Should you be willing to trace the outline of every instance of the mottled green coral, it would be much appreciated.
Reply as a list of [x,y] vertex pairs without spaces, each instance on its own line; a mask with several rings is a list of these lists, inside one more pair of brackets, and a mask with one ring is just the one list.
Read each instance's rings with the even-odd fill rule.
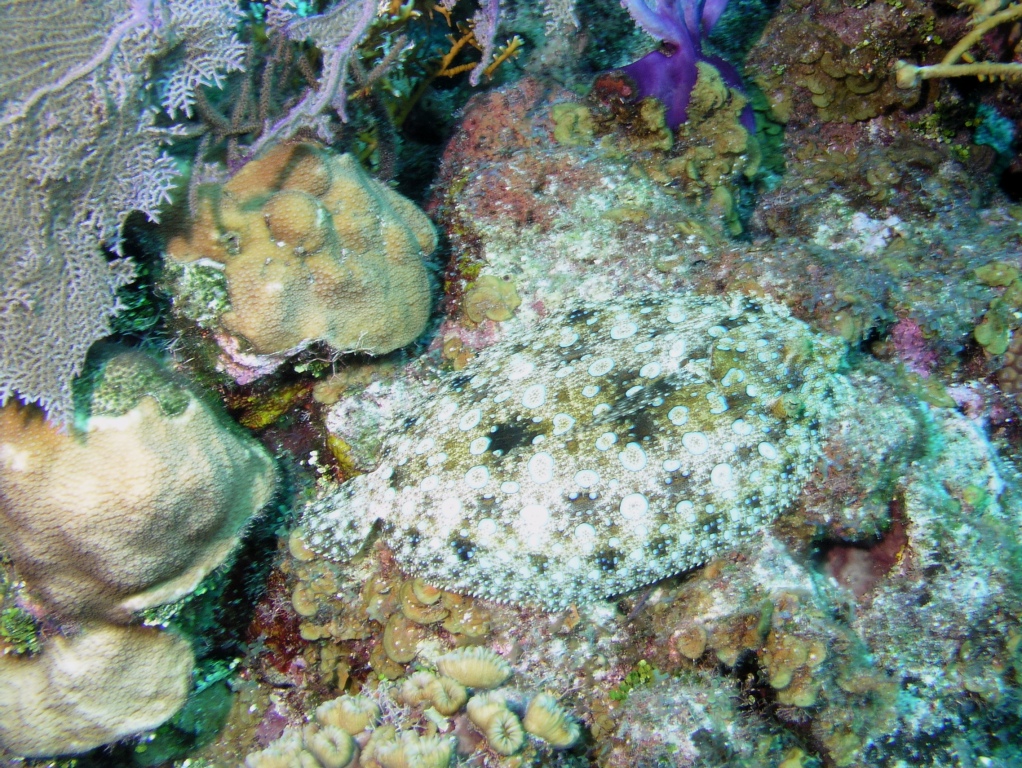
[[981,283],[991,286],[1008,286],[1018,277],[1020,273],[1018,268],[1012,264],[1001,261],[995,261],[987,264],[974,270],[975,276]]
[[570,146],[587,146],[593,143],[595,132],[595,124],[590,110],[583,105],[575,102],[563,102],[554,105],[551,109],[551,115],[555,124],[553,135],[555,140],[562,144]]
[[626,699],[633,689],[647,686],[661,678],[662,674],[643,659],[638,662],[633,670],[629,672],[617,687],[608,694],[610,700],[621,701]]
[[977,342],[989,353],[995,355],[1003,354],[1007,350],[1011,337],[1010,325],[1011,321],[1010,312],[1001,299],[995,299],[991,303],[987,313],[974,330],[974,336]]
[[75,382],[76,420],[81,428],[93,416],[120,416],[132,410],[143,397],[150,396],[158,403],[163,414],[169,417],[181,414],[191,401],[191,394],[173,377],[168,375],[156,360],[138,352],[127,352],[121,347],[107,345],[96,348],[88,360],[85,373]]
[[167,287],[174,297],[174,306],[177,313],[205,329],[213,329],[217,327],[219,318],[231,309],[228,292],[227,279],[222,265],[208,262],[181,263],[168,259],[165,269]]
[[33,653],[38,652],[39,648],[38,628],[34,619],[25,611],[15,606],[9,606],[0,610],[0,643],[8,646],[17,654]]

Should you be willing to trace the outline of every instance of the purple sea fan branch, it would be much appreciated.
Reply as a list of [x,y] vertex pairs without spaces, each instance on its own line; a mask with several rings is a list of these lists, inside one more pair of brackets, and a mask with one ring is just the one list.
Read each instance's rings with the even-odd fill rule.
[[481,77],[491,62],[495,47],[495,40],[500,14],[500,0],[485,0],[472,18],[473,33],[481,48],[481,59],[479,63],[472,71],[469,79],[472,86],[477,86]]
[[181,82],[171,108],[186,106],[196,71],[213,80],[232,66],[238,46],[232,30],[237,13],[235,0],[0,0],[0,187],[6,193],[0,197],[0,406],[12,397],[40,404],[54,422],[68,424],[73,416],[72,380],[81,370],[90,345],[110,332],[110,319],[118,310],[117,289],[132,279],[133,271],[129,259],[110,260],[108,248],[119,251],[123,223],[131,211],[142,210],[152,218],[166,199],[177,172],[175,162],[161,149],[169,131],[159,128],[150,97],[159,82]]
[[132,32],[142,26],[151,24],[153,0],[132,0],[130,15],[111,29],[107,35],[103,45],[96,53],[87,60],[70,69],[56,80],[43,83],[19,102],[9,103],[0,119],[0,127],[5,127],[25,118],[32,109],[46,96],[63,91],[73,83],[87,76],[110,61],[122,41]]
[[347,75],[350,57],[377,15],[377,0],[342,0],[336,7],[321,15],[305,18],[289,15],[278,6],[269,17],[272,25],[278,25],[281,32],[291,40],[310,40],[324,52],[322,71],[316,90],[310,89],[286,115],[265,130],[260,138],[250,147],[253,156],[265,146],[290,136],[301,127],[310,125],[329,108],[334,108],[343,122],[347,120],[345,107],[346,97],[344,82]]
[[[703,55],[701,39],[711,32],[726,8],[728,0],[622,0],[622,4],[639,27],[662,42],[664,47],[621,69],[635,81],[639,99],[652,96],[665,105],[667,125],[673,130],[686,121],[689,101],[698,76],[697,62],[707,62],[719,70],[727,86],[741,89],[740,76],[735,68],[718,57]],[[751,109],[747,107],[742,116],[742,122],[750,132],[754,131],[754,121]]]
[[242,17],[238,9],[219,0],[165,0],[174,23],[173,40],[176,46],[182,49],[174,55],[175,63],[161,88],[162,93],[161,104],[173,118],[179,110],[191,118],[195,99],[195,93],[200,86],[222,88],[224,74],[243,69],[247,47],[238,39],[234,29]]

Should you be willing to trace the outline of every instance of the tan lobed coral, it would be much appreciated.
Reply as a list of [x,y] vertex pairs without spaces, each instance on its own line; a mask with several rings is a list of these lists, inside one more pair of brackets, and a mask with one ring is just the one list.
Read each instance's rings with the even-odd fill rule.
[[[244,759],[246,768],[355,768],[447,768],[457,765],[515,766],[552,764],[550,751],[572,748],[582,736],[581,724],[549,693],[539,693],[528,700],[528,694],[514,687],[477,693],[447,712],[438,711],[432,698],[419,695],[431,681],[441,680],[432,669],[424,669],[400,683],[381,681],[368,686],[359,695],[344,694],[317,707],[314,720],[300,731],[292,727],[264,749],[250,754]],[[347,722],[350,712],[370,712],[370,719]],[[380,711],[387,712],[383,723],[378,722]],[[524,721],[518,717],[524,708]],[[338,714],[346,722],[337,722]]]
[[12,404],[0,410],[0,538],[32,594],[52,610],[66,617],[98,617],[117,622],[128,621],[134,611],[179,599],[191,592],[202,578],[223,562],[237,543],[249,519],[269,501],[276,477],[272,460],[265,450],[168,374],[156,362],[139,353],[113,351],[99,367],[92,385],[89,415],[82,414],[74,431],[61,432],[44,421],[41,411]]
[[1022,334],[1015,333],[1006,349],[1001,367],[996,374],[997,381],[1003,391],[1018,397],[1022,392]]
[[173,715],[184,704],[190,685],[193,657],[188,643],[175,635],[150,628],[99,625],[69,639],[60,637],[51,640],[42,654],[31,657],[1,656],[0,666],[0,747],[22,756],[43,756],[84,751],[154,727]]
[[[176,237],[168,243],[168,254],[175,262],[223,269],[230,307],[221,313],[217,322],[228,335],[239,338],[245,351],[261,355],[281,355],[321,340],[337,351],[363,351],[380,355],[410,343],[424,330],[430,310],[430,288],[423,259],[437,247],[434,225],[410,201],[368,176],[350,154],[339,155],[312,143],[291,143],[278,146],[244,166],[225,185],[202,188],[196,218],[188,235]],[[181,294],[183,282],[178,280],[176,304],[184,307],[190,300]]]

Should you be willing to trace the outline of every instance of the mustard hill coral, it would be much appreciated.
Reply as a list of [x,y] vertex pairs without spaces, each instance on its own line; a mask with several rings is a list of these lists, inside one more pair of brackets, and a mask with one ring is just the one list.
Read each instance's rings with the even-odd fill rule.
[[63,433],[46,423],[40,410],[11,404],[0,410],[0,537],[32,594],[52,610],[69,617],[99,617],[126,622],[134,611],[179,599],[192,591],[201,579],[223,562],[237,543],[247,523],[269,500],[276,479],[272,460],[262,448],[146,356],[133,352],[111,353],[96,374],[88,413],[73,432]]
[[[409,201],[367,175],[351,155],[338,155],[315,144],[280,145],[244,166],[225,185],[202,188],[197,216],[188,234],[171,239],[167,251],[171,259],[189,269],[223,271],[230,307],[221,307],[216,321],[224,332],[242,341],[243,351],[263,355],[285,355],[319,340],[339,352],[357,350],[381,355],[409,343],[423,331],[430,311],[430,288],[423,260],[438,244],[432,223]],[[183,291],[190,279],[178,276],[176,305],[186,307],[190,301]]]
[[490,275],[482,275],[467,290],[463,299],[463,306],[466,316],[474,323],[478,324],[487,319],[495,321],[504,321],[512,318],[515,309],[522,303],[512,282]]
[[191,683],[193,657],[188,643],[173,635],[147,627],[93,626],[74,638],[53,638],[41,654],[30,657],[0,656],[0,747],[22,756],[42,756],[80,752],[156,727],[183,706]]
[[427,402],[416,402],[392,423],[382,465],[312,502],[304,513],[308,547],[343,560],[356,554],[378,519],[383,521],[382,537],[406,571],[445,588],[501,601],[559,606],[594,601],[693,567],[757,534],[798,495],[816,459],[814,415],[827,400],[833,370],[844,351],[841,341],[816,335],[774,303],[735,296],[728,300],[690,295],[643,294],[603,304],[578,304],[483,350],[465,369],[446,379]]

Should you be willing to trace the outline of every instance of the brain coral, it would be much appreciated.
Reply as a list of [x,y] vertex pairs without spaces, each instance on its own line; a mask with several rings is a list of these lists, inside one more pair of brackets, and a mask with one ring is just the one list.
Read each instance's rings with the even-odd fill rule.
[[351,155],[339,155],[311,143],[284,144],[242,167],[225,185],[202,188],[198,214],[187,237],[176,237],[168,243],[168,255],[176,261],[222,268],[231,307],[218,318],[223,329],[247,343],[248,351],[261,355],[284,353],[321,340],[337,351],[360,350],[380,355],[410,343],[424,330],[430,310],[430,290],[423,258],[434,250],[438,241],[432,223],[408,200],[367,175]]
[[411,407],[393,423],[377,469],[310,503],[304,518],[310,547],[342,559],[355,553],[379,518],[384,539],[406,570],[444,588],[496,600],[554,606],[599,600],[692,567],[754,535],[786,507],[803,486],[816,459],[814,412],[825,403],[843,344],[815,334],[777,305],[758,299],[644,294],[604,304],[574,306],[483,350],[465,369],[443,381],[438,392]]
[[59,637],[47,643],[44,653],[33,657],[0,657],[0,746],[22,756],[42,756],[81,752],[157,726],[183,706],[190,686],[193,658],[189,644],[177,636],[148,627],[93,626],[70,640]]
[[275,476],[273,462],[265,450],[142,353],[111,352],[99,368],[92,385],[90,413],[81,415],[74,431],[61,432],[46,423],[40,410],[11,404],[0,410],[0,539],[32,593],[51,609],[70,617],[94,616],[124,622],[136,610],[172,601],[189,593],[235,547],[247,522],[271,497]]

